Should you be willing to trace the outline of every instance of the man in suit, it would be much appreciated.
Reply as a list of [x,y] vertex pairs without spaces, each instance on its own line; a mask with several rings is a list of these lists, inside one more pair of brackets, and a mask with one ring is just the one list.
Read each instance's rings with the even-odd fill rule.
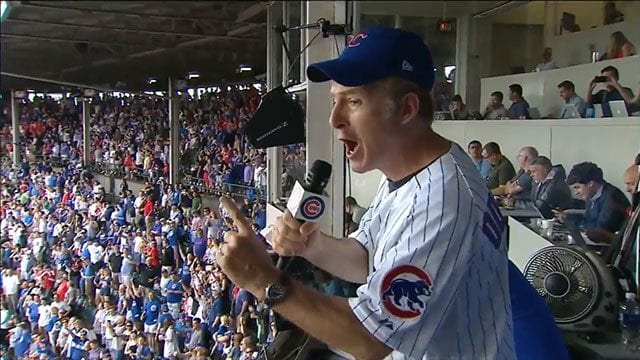
[[[585,200],[585,214],[580,226],[585,229],[588,237],[595,242],[610,242],[615,238],[615,233],[621,230],[627,218],[627,212],[630,207],[629,201],[622,191],[604,180],[602,169],[592,162],[584,162],[576,165],[572,168],[567,179],[567,183],[573,190],[576,196]],[[566,214],[562,211],[553,211],[560,221],[566,221]]]
[[565,181],[566,177],[566,173],[562,165],[553,166],[550,160],[544,156],[540,156],[532,160],[528,167],[531,176],[535,183],[531,188],[531,200],[521,200],[516,202],[516,205],[531,206],[538,208],[542,215],[548,219],[553,217],[552,209],[567,209],[571,207],[572,201],[571,190]]

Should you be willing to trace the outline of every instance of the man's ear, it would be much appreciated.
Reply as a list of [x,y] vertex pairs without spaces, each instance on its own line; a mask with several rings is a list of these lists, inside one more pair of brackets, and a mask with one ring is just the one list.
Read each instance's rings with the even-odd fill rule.
[[401,124],[406,124],[410,121],[417,117],[420,109],[420,100],[417,94],[412,92],[409,92],[403,96],[398,110],[402,119]]

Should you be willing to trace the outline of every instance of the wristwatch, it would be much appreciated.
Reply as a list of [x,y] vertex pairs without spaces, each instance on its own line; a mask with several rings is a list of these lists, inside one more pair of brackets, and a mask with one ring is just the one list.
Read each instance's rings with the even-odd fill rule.
[[263,301],[266,306],[270,308],[284,301],[288,294],[289,286],[290,282],[288,276],[283,273],[280,278],[278,282],[268,285],[265,289],[265,297]]

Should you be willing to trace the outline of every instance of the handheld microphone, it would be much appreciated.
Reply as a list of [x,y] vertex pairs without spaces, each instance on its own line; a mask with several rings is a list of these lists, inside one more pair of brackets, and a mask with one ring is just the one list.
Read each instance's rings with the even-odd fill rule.
[[[331,164],[321,160],[315,160],[306,177],[305,184],[296,183],[291,193],[287,206],[292,215],[302,223],[309,221],[314,222],[318,221],[324,212],[328,198],[322,194],[330,178],[332,169]],[[283,270],[291,260],[291,257],[285,257],[281,256],[278,260],[277,265],[278,269]]]

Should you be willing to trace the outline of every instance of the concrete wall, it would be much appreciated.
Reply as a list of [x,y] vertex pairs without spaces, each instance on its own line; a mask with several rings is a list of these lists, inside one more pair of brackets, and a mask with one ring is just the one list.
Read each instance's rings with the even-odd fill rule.
[[502,75],[511,74],[511,68],[517,66],[523,66],[526,71],[533,71],[540,61],[541,50],[543,47],[543,25],[519,24],[505,24],[493,23],[492,39],[491,74],[496,75]]
[[559,67],[563,67],[581,64],[585,64],[591,62],[589,45],[593,44],[596,50],[602,54],[608,50],[610,42],[610,35],[616,31],[622,31],[625,35],[635,46],[637,52],[640,47],[640,19],[627,19],[623,22],[591,29],[583,29],[582,31],[574,33],[566,33],[559,36],[555,36],[549,41],[547,45],[552,47],[554,63]]

